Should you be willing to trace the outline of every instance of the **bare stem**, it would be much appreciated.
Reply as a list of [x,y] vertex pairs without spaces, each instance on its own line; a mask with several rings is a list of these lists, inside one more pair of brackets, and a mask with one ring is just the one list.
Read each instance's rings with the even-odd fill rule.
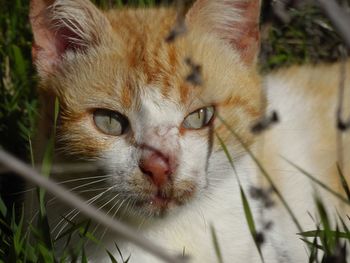
[[340,78],[338,90],[338,105],[336,114],[337,126],[337,158],[339,166],[339,167],[343,172],[343,164],[344,166],[343,159],[343,130],[341,130],[339,126],[342,122],[343,114],[343,110],[344,98],[345,90],[346,68],[346,59],[345,50],[342,50],[342,60],[340,64]]
[[167,253],[159,246],[140,236],[141,235],[129,227],[98,210],[92,206],[85,203],[83,199],[67,190],[63,187],[57,184],[52,180],[39,174],[39,173],[26,164],[1,149],[0,150],[0,163],[23,178],[45,189],[69,206],[78,209],[81,213],[111,230],[118,236],[127,240],[141,248],[166,262],[173,263],[177,263],[184,262],[184,260],[172,256]]
[[349,49],[350,47],[350,17],[344,10],[344,9],[339,6],[335,0],[317,0],[321,7],[322,7],[334,26],[335,28],[343,39],[346,44]]

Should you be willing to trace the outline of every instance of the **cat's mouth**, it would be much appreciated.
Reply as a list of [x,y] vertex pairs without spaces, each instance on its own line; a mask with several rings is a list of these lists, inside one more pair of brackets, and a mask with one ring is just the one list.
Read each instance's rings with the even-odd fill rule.
[[145,198],[136,202],[136,205],[144,210],[149,214],[156,216],[163,216],[167,214],[172,210],[176,208],[184,205],[192,199],[196,188],[192,187],[185,190],[181,189],[172,189],[172,191],[168,191],[166,192],[160,191]]
[[176,200],[170,197],[165,197],[158,194],[143,202],[144,207],[154,213],[159,214],[157,213],[164,214],[169,209],[174,206],[176,206]]

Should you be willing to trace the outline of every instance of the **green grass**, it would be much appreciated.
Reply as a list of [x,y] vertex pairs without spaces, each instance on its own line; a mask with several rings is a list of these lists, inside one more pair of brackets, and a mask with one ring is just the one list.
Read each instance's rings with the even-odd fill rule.
[[[30,160],[34,163],[31,145],[32,140],[35,135],[36,119],[38,115],[38,100],[36,92],[37,77],[31,59],[31,48],[32,36],[30,26],[28,22],[28,0],[9,1],[5,0],[0,0],[0,122],[0,146],[24,160]],[[23,213],[20,205],[14,206],[15,197],[10,194],[18,191],[22,188],[18,186],[19,179],[14,180],[12,175],[1,174],[0,179],[0,192],[3,198],[0,197],[0,262],[65,262],[69,257],[71,262],[87,262],[84,246],[87,241],[98,242],[88,230],[88,225],[84,222],[76,224],[70,221],[71,227],[61,235],[59,239],[67,239],[66,249],[61,256],[57,256],[53,248],[56,241],[51,235],[45,209],[45,191],[38,188],[38,197],[40,201],[40,215],[37,221],[25,231]],[[42,173],[49,177],[52,161],[52,155],[54,147],[52,138],[43,159]],[[122,6],[124,1],[97,0],[93,1],[103,8],[114,6]],[[131,5],[147,6],[155,4],[153,0],[136,0],[127,2]],[[78,236],[78,242],[71,243],[73,236]]]
[[[341,55],[341,48],[344,46],[341,39],[332,26],[328,18],[324,16],[323,11],[313,5],[307,5],[301,9],[289,9],[289,14],[291,21],[285,24],[280,22],[273,22],[270,26],[267,22],[265,25],[269,28],[267,34],[263,35],[262,50],[260,57],[262,71],[268,71],[283,66],[287,66],[295,64],[310,63],[317,63],[325,61],[330,62],[336,61]],[[349,6],[350,1],[346,0]]]
[[[36,73],[31,61],[31,46],[32,36],[28,20],[28,0],[0,0],[0,146],[25,160],[31,160],[31,142],[35,134],[36,120],[38,113],[38,101],[35,89],[37,82]],[[69,257],[83,263],[87,261],[84,246],[87,241],[99,243],[89,231],[89,222],[69,223],[71,227],[59,237],[67,240],[67,249],[59,259],[52,248],[57,240],[52,240],[43,205],[40,220],[26,232],[23,225],[23,215],[21,205],[14,209],[12,205],[13,198],[9,193],[17,191],[18,182],[11,177],[10,181],[3,174],[0,178],[0,193],[4,196],[0,201],[0,262],[56,262],[63,261]],[[290,24],[272,23],[269,32],[263,39],[261,58],[262,70],[267,71],[282,66],[298,63],[326,61],[335,61],[339,56],[339,49],[342,45],[341,40],[319,9],[309,7],[302,10],[292,9],[290,13],[292,19]],[[349,222],[339,219],[339,229],[331,227],[326,209],[319,200],[315,200],[321,219],[321,225],[315,225],[315,229],[300,233],[301,238],[310,246],[310,262],[317,262],[321,251],[325,252],[324,259],[331,259],[335,257],[341,257],[341,249],[346,241],[349,247],[350,235],[347,226]],[[131,1],[113,0],[95,0],[94,2],[105,9],[114,6],[120,6],[126,3],[135,6],[146,6],[153,5],[161,1],[149,0],[135,0]],[[240,187],[245,214],[252,238],[256,241],[257,231],[245,192]],[[52,148],[49,147],[48,156],[44,164],[44,174],[49,175],[50,171]],[[220,247],[215,235],[215,231],[212,227],[213,238],[219,262],[222,261]],[[78,236],[79,240],[73,250],[69,243],[73,236]],[[340,176],[349,198],[350,192],[344,177]],[[313,180],[312,176],[300,168],[301,172]],[[107,252],[110,256],[112,262],[117,262],[111,252]],[[41,204],[44,205],[43,191],[41,191]],[[261,253],[259,244],[256,242],[259,253]],[[125,257],[124,263],[129,260]],[[116,251],[120,251],[116,245]]]
[[0,0],[0,29],[0,107],[0,142],[1,146],[20,156],[26,156],[28,148],[28,139],[32,136],[34,131],[37,108],[37,97],[34,91],[36,83],[35,72],[31,62],[31,33],[28,21],[28,12],[27,1],[23,0],[8,1],[4,0]]

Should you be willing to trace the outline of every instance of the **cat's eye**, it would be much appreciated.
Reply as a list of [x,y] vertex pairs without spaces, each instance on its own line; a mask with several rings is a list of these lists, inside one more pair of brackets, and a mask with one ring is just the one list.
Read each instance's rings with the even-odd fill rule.
[[183,123],[183,126],[187,129],[199,129],[204,127],[208,125],[212,119],[214,115],[215,110],[213,106],[209,106],[211,107],[207,107],[199,109],[189,114],[185,119]]
[[106,110],[102,109],[99,109],[93,112],[93,119],[96,126],[100,131],[106,134],[114,136],[118,136],[123,134],[126,130],[127,129],[129,124],[127,118],[121,114],[115,111]]

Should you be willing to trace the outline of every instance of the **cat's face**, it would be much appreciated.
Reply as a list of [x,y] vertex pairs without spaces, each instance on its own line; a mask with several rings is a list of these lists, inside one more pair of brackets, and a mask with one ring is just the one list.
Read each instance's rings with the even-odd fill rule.
[[[40,41],[40,31],[44,28],[32,22],[37,46],[33,49],[41,79],[42,93],[54,93],[59,99],[61,107],[57,135],[58,146],[64,155],[94,162],[109,176],[107,184],[111,188],[108,195],[132,201],[134,210],[150,215],[157,215],[186,204],[193,199],[211,191],[212,185],[221,177],[223,184],[225,173],[217,170],[226,160],[217,138],[217,134],[229,145],[235,142],[220,118],[225,119],[230,126],[234,128],[248,144],[253,140],[248,128],[260,116],[260,80],[255,70],[253,58],[256,54],[249,53],[247,47],[239,53],[228,40],[222,39],[198,22],[209,12],[215,12],[224,7],[234,9],[233,15],[237,15],[237,7],[228,0],[218,4],[213,1],[200,1],[192,8],[187,16],[187,33],[180,35],[172,42],[164,41],[176,23],[176,11],[163,9],[111,11],[103,14],[86,1],[62,1],[56,1],[52,9],[57,11],[55,22],[64,21],[70,26],[57,29],[52,40]],[[91,20],[75,17],[66,18],[67,12],[83,12],[85,7]],[[54,49],[45,53],[45,43],[50,47],[54,42]],[[241,148],[237,147],[233,150],[236,157]],[[237,41],[236,47],[247,45]],[[57,32],[63,32],[61,37],[57,37]],[[247,11],[249,5],[242,5]],[[51,62],[47,63],[47,57],[51,58]]]

